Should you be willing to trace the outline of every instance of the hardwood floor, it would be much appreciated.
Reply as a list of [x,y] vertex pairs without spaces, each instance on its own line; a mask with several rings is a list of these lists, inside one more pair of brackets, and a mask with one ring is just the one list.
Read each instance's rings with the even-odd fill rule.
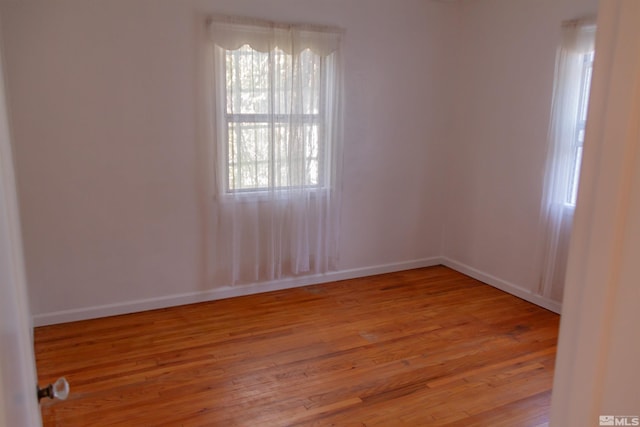
[[121,316],[36,328],[35,342],[40,384],[45,385],[64,375],[72,386],[68,401],[42,403],[44,426],[398,426],[485,426],[534,427],[548,420],[559,316],[442,266],[435,267]]

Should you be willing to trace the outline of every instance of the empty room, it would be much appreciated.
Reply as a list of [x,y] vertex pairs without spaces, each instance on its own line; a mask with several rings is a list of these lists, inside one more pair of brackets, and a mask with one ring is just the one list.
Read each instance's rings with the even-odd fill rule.
[[0,426],[474,426],[573,427],[640,424],[638,312],[640,264],[640,2],[633,0],[95,0],[0,0],[0,30],[2,55],[0,257],[2,340]]

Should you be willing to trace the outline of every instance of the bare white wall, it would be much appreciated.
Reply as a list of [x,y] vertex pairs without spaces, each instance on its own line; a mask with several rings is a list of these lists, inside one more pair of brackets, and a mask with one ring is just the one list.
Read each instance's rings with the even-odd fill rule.
[[445,112],[437,106],[446,94],[453,5],[419,0],[181,0],[81,0],[21,1],[5,0],[1,4],[8,84],[32,313],[36,316],[202,291],[224,284],[205,283],[203,195],[197,179],[196,100],[196,15],[207,11],[282,20],[332,24],[346,28],[346,101],[344,207],[342,214],[341,269],[347,270],[426,259],[441,254],[443,152],[445,145]]
[[18,2],[4,4],[6,58],[28,278],[33,314],[104,304],[197,288],[199,284],[200,220],[197,210],[194,165],[193,97],[191,38],[186,13],[159,3],[157,7],[142,8],[138,2]]
[[538,245],[540,240],[539,222],[556,49],[558,45],[561,21],[597,14],[597,0],[479,0],[461,2],[457,64],[457,86],[455,94],[454,121],[448,154],[447,191],[443,254],[450,265],[525,296],[536,291],[539,283]]
[[108,0],[89,2],[81,0],[2,0],[1,4],[8,82],[32,311],[37,315],[159,299],[208,290],[225,284],[205,283],[205,221],[202,186],[198,183],[196,36],[197,14],[215,12],[282,20],[332,24],[346,28],[346,103],[344,204],[342,214],[341,271],[375,271],[375,267],[416,265],[411,262],[442,258],[451,266],[524,297],[535,294],[538,283],[539,212],[556,46],[561,20],[595,14],[597,0],[480,0],[453,2],[414,0],[188,0]]

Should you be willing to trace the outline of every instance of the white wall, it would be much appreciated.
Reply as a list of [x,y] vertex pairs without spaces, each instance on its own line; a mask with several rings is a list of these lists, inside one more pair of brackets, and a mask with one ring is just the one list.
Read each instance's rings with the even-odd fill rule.
[[539,217],[555,56],[561,21],[595,14],[597,0],[480,0],[453,2],[414,0],[188,0],[108,0],[89,2],[81,0],[3,0],[0,4],[2,15],[28,276],[33,314],[39,317],[76,310],[104,315],[130,301],[156,301],[148,307],[183,301],[173,296],[205,292],[225,284],[206,283],[204,194],[198,179],[196,28],[198,14],[213,12],[336,25],[346,28],[346,103],[344,204],[342,214],[341,271],[363,274],[444,260],[445,264],[558,311],[560,304],[535,296],[539,281]]
[[[457,89],[455,94],[454,127],[448,154],[447,193],[443,251],[448,264],[525,297],[537,291],[540,275],[538,246],[540,238],[539,220],[556,49],[562,21],[596,14],[597,0],[481,0],[461,2],[460,7],[460,35],[457,65]],[[538,300],[549,308],[559,309],[559,303]]]
[[145,0],[85,0],[18,1],[6,0],[1,3],[9,91],[32,314],[37,318],[63,312],[100,313],[94,308],[107,306],[106,314],[127,301],[144,301],[203,291],[223,284],[204,283],[205,219],[202,213],[202,191],[197,179],[196,100],[196,14],[209,11],[273,19],[338,25],[346,29],[346,103],[344,205],[342,216],[341,269],[346,271],[427,259],[441,255],[442,185],[446,116],[438,104],[446,95],[454,5],[418,0],[199,0],[185,1]]

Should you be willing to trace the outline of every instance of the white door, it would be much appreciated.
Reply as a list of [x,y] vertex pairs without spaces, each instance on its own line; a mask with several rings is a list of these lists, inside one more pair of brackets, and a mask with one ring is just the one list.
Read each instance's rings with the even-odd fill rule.
[[3,68],[0,62],[0,427],[36,427],[42,425],[36,390],[36,375],[30,319],[28,310],[27,297],[18,210],[5,93]]
[[640,0],[601,0],[599,4],[596,43],[596,53],[579,193],[567,268],[565,299],[563,307],[552,399],[551,427],[577,427],[607,425],[638,425],[640,421],[640,335],[638,331],[640,318],[640,178]]

